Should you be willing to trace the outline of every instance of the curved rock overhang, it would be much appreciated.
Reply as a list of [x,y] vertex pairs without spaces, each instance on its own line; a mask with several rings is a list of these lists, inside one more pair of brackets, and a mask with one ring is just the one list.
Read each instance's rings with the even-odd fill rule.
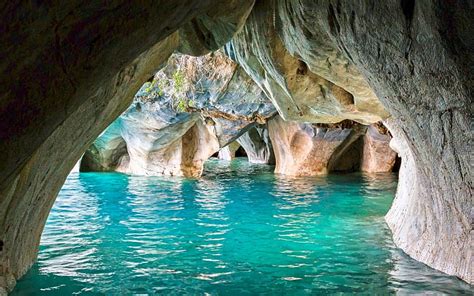
[[[396,243],[410,256],[435,268],[473,283],[472,268],[472,212],[473,180],[471,158],[473,138],[471,117],[473,112],[474,10],[464,1],[387,1],[345,2],[333,0],[258,1],[241,33],[237,36],[229,51],[273,101],[284,118],[297,121],[334,122],[346,119],[369,123],[388,118],[389,129],[395,136],[394,146],[403,159],[397,196],[387,218]],[[0,230],[0,286],[10,290],[17,279],[27,271],[36,257],[41,233],[49,211],[67,174],[88,146],[130,103],[137,90],[177,48],[186,53],[198,55],[222,46],[241,28],[253,5],[253,1],[167,1],[148,1],[137,6],[123,1],[107,7],[92,3],[66,2],[53,6],[8,2],[1,11],[0,64],[2,75],[0,82]],[[299,87],[318,85],[316,90]]]
[[[473,84],[474,46],[474,9],[464,1],[384,1],[348,2],[327,0],[311,1],[270,0],[257,2],[242,31],[236,35],[228,48],[230,54],[266,92],[283,118],[291,121],[324,122],[336,122],[342,119],[351,119],[365,124],[390,117],[388,126],[395,138],[395,147],[401,153],[403,164],[400,173],[400,182],[394,203],[386,218],[396,244],[410,256],[448,274],[455,275],[470,283],[474,282],[472,271],[472,246],[473,220],[472,211],[474,182],[471,159],[473,138],[472,123],[474,89]],[[319,87],[314,88],[308,88],[308,82]]]
[[[120,114],[127,108],[139,88],[168,58],[179,46],[193,52],[202,53],[224,45],[243,24],[255,1],[186,1],[144,1],[137,5],[126,0],[107,4],[101,2],[87,3],[73,1],[57,3],[19,3],[12,1],[5,4],[1,10],[0,40],[0,69],[3,74],[0,81],[0,185],[0,290],[10,290],[18,279],[27,271],[36,258],[42,229],[58,192],[68,173],[93,140]],[[196,33],[191,42],[178,30],[183,27]]]

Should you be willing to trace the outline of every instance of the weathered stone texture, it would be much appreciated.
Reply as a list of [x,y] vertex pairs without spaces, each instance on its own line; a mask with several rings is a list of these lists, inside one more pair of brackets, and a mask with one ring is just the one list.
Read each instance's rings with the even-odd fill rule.
[[[176,53],[170,57],[166,66],[155,74],[152,80],[144,84],[135,97],[134,102],[93,144],[88,150],[83,158],[83,169],[102,171],[107,170],[117,170],[131,174],[152,175],[184,175],[180,163],[183,159],[180,154],[181,140],[177,141],[201,118],[209,125],[217,138],[220,147],[224,147],[239,137],[257,123],[262,123],[277,111],[259,88],[241,68],[221,52],[221,50],[201,57],[194,57]],[[123,147],[128,152],[128,157],[123,158]],[[200,141],[204,145],[215,147],[213,143],[207,143]],[[120,139],[124,147],[117,145]]]
[[0,285],[10,291],[16,280],[23,275],[35,260],[43,227],[54,200],[67,175],[90,144],[130,103],[134,95],[146,79],[150,77],[179,45],[183,43],[176,30],[199,15],[220,23],[217,33],[207,27],[206,40],[195,38],[193,43],[195,47],[214,49],[212,45],[229,39],[243,21],[253,5],[253,1],[222,1],[173,1],[145,1],[138,5],[123,0],[112,3],[70,1],[57,3],[9,2],[4,4],[0,13],[0,57],[0,72],[9,74],[0,77],[0,176],[0,240],[4,243],[0,255]]
[[320,127],[316,125],[306,123],[288,122],[277,116],[268,122],[268,128],[275,155],[276,161],[275,173],[296,176],[306,176],[323,175],[329,172],[340,157],[361,134],[357,128],[335,127]]
[[[365,79],[350,60],[341,53],[323,30],[310,26],[285,9],[285,5],[292,6],[291,2],[287,4],[282,1],[260,1],[256,5],[242,31],[235,36],[230,44],[226,47],[228,55],[238,62],[265,92],[275,105],[280,115],[286,120],[306,122],[336,123],[348,118],[366,124],[370,124],[388,116],[378,99],[368,85]],[[301,50],[293,42],[306,44]],[[306,30],[309,36],[301,35],[301,30]],[[279,3],[282,7],[272,7],[272,3]],[[308,28],[314,28],[315,32],[308,32]],[[294,27],[298,25],[304,26],[305,29]],[[312,24],[318,20],[308,19]],[[312,41],[318,41],[313,46]],[[310,48],[311,52],[306,51]]]
[[218,159],[228,161],[230,161],[235,158],[236,151],[242,146],[237,142],[235,141],[220,149],[218,155]]
[[[347,119],[369,124],[391,116],[388,125],[394,137],[393,146],[403,159],[396,199],[386,219],[393,233],[394,240],[408,255],[435,268],[474,283],[472,272],[473,194],[474,182],[472,160],[473,143],[472,120],[473,109],[474,11],[468,1],[417,0],[411,1],[262,0],[257,3],[243,29],[228,47],[227,52],[261,88],[249,85],[245,92],[260,89],[270,98],[283,118],[303,122],[332,123]],[[189,1],[146,1],[138,5],[122,1],[112,3],[71,1],[54,3],[26,3],[6,2],[0,13],[0,72],[5,74],[0,79],[0,239],[4,244],[0,254],[0,287],[12,288],[16,280],[26,272],[36,257],[41,233],[49,211],[67,174],[90,144],[130,103],[137,90],[167,59],[175,49],[197,55],[219,48],[242,26],[254,1]],[[269,129],[276,155],[293,156],[291,162],[283,161],[278,170],[286,169],[295,174],[301,159],[314,157],[316,144],[327,137],[326,151],[333,150],[346,133],[343,129],[337,132],[319,130],[310,124],[286,123],[277,118],[273,125],[284,132],[272,134],[271,123]],[[193,175],[199,172],[198,165],[209,151],[193,151],[182,153],[186,160],[182,169]],[[207,125],[200,123],[185,132],[187,143],[198,143],[207,137],[198,136]],[[335,165],[334,158],[319,160],[318,169],[302,165],[302,171],[309,174],[326,171]],[[344,155],[344,149],[337,148],[333,155]],[[244,82],[232,87],[245,89]]]
[[128,155],[127,145],[121,134],[121,120],[119,119],[111,124],[94,142],[84,154],[79,163],[79,171],[85,172],[92,171],[115,171],[121,163],[124,156]]
[[361,171],[370,173],[374,173],[391,172],[395,164],[397,153],[391,149],[389,145],[391,138],[388,134],[384,134],[380,133],[378,129],[374,126],[370,126],[368,129],[366,134],[363,139],[363,148],[361,164]]
[[[474,181],[471,158],[473,142],[472,122],[474,89],[473,85],[474,43],[472,36],[474,25],[474,10],[464,1],[370,1],[362,3],[357,1],[307,0],[298,1],[279,0],[275,1],[260,1],[253,10],[243,30],[233,42],[234,56],[260,85],[266,89],[274,102],[289,109],[277,108],[285,118],[297,120],[296,105],[306,114],[285,84],[285,72],[279,69],[274,61],[279,48],[276,35],[288,51],[301,59],[311,71],[354,95],[355,106],[359,102],[359,111],[379,114],[380,104],[363,89],[368,85],[392,117],[398,130],[397,137],[405,141],[413,161],[410,166],[416,176],[414,184],[401,183],[392,209],[387,217],[395,242],[409,255],[435,268],[473,283],[471,251],[473,224],[472,210]],[[404,180],[409,170],[402,169],[399,178]],[[407,152],[402,154],[402,162],[410,162]],[[272,25],[277,33],[267,33]],[[256,44],[255,39],[260,44],[272,44],[268,47]],[[279,55],[283,64],[285,55]],[[303,116],[305,122],[312,120]],[[344,77],[353,77],[345,82]],[[409,197],[410,202],[402,202]],[[351,118],[345,113],[344,118]]]
[[250,163],[256,163],[275,164],[275,157],[267,126],[265,125],[256,125],[250,129],[239,138],[238,137],[237,142],[242,146],[246,153]]

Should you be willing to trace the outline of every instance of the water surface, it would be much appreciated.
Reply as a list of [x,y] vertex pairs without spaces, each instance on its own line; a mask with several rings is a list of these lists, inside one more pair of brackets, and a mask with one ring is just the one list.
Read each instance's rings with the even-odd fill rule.
[[76,173],[69,176],[51,212],[42,237],[38,261],[24,278],[19,281],[13,295],[67,295],[192,294],[243,295],[247,294],[290,295],[347,293],[375,294],[405,294],[433,292],[454,294],[469,293],[470,286],[455,278],[445,275],[411,259],[395,248],[383,218],[390,206],[396,187],[397,177],[391,174],[374,176],[355,174],[305,178],[286,178],[273,175],[271,166],[249,164],[241,159],[230,163],[214,161],[207,162],[205,175],[199,180],[176,178],[128,176],[116,173]]

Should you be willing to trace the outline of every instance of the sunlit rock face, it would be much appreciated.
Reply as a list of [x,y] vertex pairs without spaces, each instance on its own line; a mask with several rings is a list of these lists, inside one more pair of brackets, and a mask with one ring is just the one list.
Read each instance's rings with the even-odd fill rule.
[[238,137],[237,142],[242,146],[246,153],[250,163],[254,163],[275,164],[275,157],[267,126],[268,125],[256,125],[250,129],[239,138]]
[[165,117],[166,113],[160,112],[161,117],[147,108],[155,104],[142,104],[141,111],[137,111],[136,106],[120,117],[123,124],[121,128],[123,137],[126,143],[129,157],[129,161],[128,168],[124,171],[132,174],[147,175],[184,175],[181,171],[181,139],[196,123],[200,118],[196,115],[184,114],[174,117]]
[[391,138],[384,127],[380,125],[371,125],[368,129],[366,134],[363,139],[363,150],[361,164],[361,171],[373,173],[391,172],[395,164],[397,153],[391,149],[389,144],[391,140]]
[[[128,157],[124,157],[114,166],[110,165],[103,169],[100,165],[98,170],[117,170],[131,174],[150,175],[172,175],[197,176],[202,169],[190,168],[203,163],[202,157],[211,155],[235,140],[257,123],[263,123],[276,112],[275,108],[249,76],[236,64],[221,52],[219,51],[200,57],[195,57],[179,54],[172,55],[168,61],[167,66],[155,74],[149,82],[145,83],[135,97],[134,102],[124,114],[107,130],[94,143],[87,151],[82,163],[92,163],[91,158],[104,162],[105,155],[114,154],[109,148],[113,143],[109,140],[115,136],[122,138],[128,152]],[[199,122],[204,123],[213,136],[202,133],[195,132],[194,135],[200,140],[195,143],[204,146],[184,151],[182,147],[183,136]],[[193,165],[182,163],[186,159],[182,153],[188,154],[195,150],[197,159],[193,161]],[[93,166],[89,164],[89,170],[93,170]],[[191,167],[185,171],[183,167]],[[104,146],[104,142],[111,144]],[[118,131],[118,135],[112,134]],[[217,138],[217,149],[215,142]],[[120,154],[119,150],[115,154]]]
[[236,151],[242,146],[237,142],[235,141],[220,149],[218,153],[218,159],[228,161],[230,161],[235,158],[236,154]]
[[[149,142],[144,142],[144,138],[134,137],[133,141],[138,141],[141,143],[135,143],[130,150],[129,157],[130,157],[128,169],[124,172],[129,173],[143,175],[164,175],[194,177],[199,177],[202,173],[204,162],[213,154],[219,150],[219,146],[217,138],[214,133],[211,126],[206,125],[203,120],[198,119],[179,137],[175,137],[175,140],[162,145],[157,146],[155,141],[155,146]],[[175,131],[178,134],[185,129],[181,128],[191,122],[187,121],[186,124],[180,125],[180,129]]]
[[275,155],[276,161],[275,173],[296,176],[310,176],[327,174],[338,159],[351,145],[356,140],[363,134],[364,128],[356,124],[343,124],[339,127],[330,127],[318,126],[313,124],[292,122],[284,121],[281,117],[277,116],[268,122],[268,128]]
[[[258,2],[248,22],[228,51],[269,97],[284,118],[304,122],[336,122],[347,118],[364,123],[372,123],[391,115],[393,121],[389,126],[402,157],[399,188],[392,209],[386,217],[395,241],[407,254],[433,267],[473,283],[472,268],[472,215],[473,177],[471,161],[472,141],[472,65],[474,58],[472,37],[473,13],[466,1],[382,1],[266,0]],[[0,12],[3,27],[0,42],[0,72],[9,74],[0,77],[0,202],[0,239],[3,245],[0,255],[0,287],[11,289],[17,279],[27,271],[36,257],[41,232],[56,195],[68,173],[92,141],[120,114],[125,110],[144,81],[150,78],[178,47],[183,53],[202,54],[220,47],[240,28],[253,5],[253,1],[203,1],[156,2],[146,1],[138,6],[127,2],[75,4],[70,2],[19,5],[9,1]]]
[[[9,73],[0,77],[0,171],[0,240],[3,245],[0,252],[0,291],[11,290],[16,280],[27,271],[36,258],[42,229],[54,200],[68,173],[94,139],[125,110],[142,84],[159,69],[171,54],[179,47],[190,52],[205,53],[223,46],[242,25],[251,9],[254,1],[230,1],[187,0],[178,2],[164,1],[144,1],[137,5],[126,1],[78,3],[72,1],[64,2],[25,3],[7,2],[0,11],[2,32],[0,36],[1,73]],[[214,24],[205,27],[199,24]]]

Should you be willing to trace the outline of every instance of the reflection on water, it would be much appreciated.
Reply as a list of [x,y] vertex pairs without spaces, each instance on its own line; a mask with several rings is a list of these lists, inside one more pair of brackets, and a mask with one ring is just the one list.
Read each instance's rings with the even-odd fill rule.
[[243,161],[228,162],[208,162],[203,179],[142,177],[102,173],[72,174],[66,182],[50,215],[42,239],[38,262],[18,284],[13,295],[127,294],[219,294],[230,295],[253,294],[329,294],[333,293],[404,294],[438,292],[452,294],[469,293],[470,286],[452,277],[447,276],[409,258],[394,247],[383,218],[392,201],[396,185],[396,178],[393,174],[365,175],[358,174],[293,178],[273,175],[271,167],[264,165],[250,165]]

